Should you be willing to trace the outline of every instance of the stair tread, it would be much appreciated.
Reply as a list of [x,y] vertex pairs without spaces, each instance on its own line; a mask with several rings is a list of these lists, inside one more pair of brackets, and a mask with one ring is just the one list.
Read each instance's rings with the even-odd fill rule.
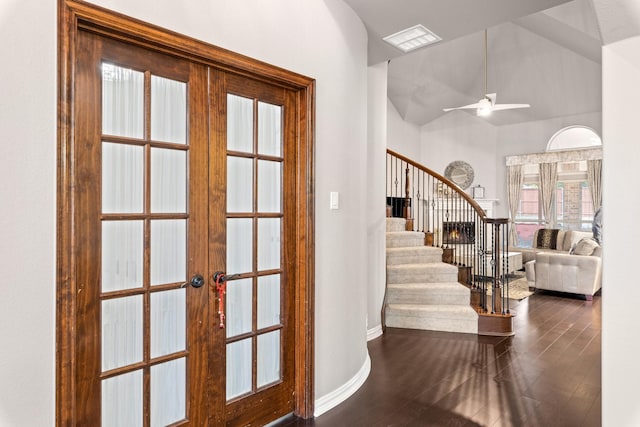
[[436,254],[442,254],[443,250],[439,247],[427,246],[412,246],[408,247],[394,247],[386,248],[386,252],[392,254],[406,252],[428,252]]
[[400,270],[413,270],[428,269],[453,270],[457,271],[457,267],[451,264],[446,263],[439,261],[441,262],[423,263],[401,264],[395,265],[391,265],[387,266],[387,269]]
[[392,283],[387,286],[390,288],[428,288],[432,289],[437,288],[459,288],[469,290],[468,288],[458,282],[419,282],[417,283]]
[[387,303],[387,309],[393,310],[406,311],[438,313],[445,313],[449,314],[453,312],[458,313],[464,313],[472,317],[478,317],[478,312],[468,305],[454,305],[456,304],[447,305],[437,304],[439,305],[421,304],[395,303]]

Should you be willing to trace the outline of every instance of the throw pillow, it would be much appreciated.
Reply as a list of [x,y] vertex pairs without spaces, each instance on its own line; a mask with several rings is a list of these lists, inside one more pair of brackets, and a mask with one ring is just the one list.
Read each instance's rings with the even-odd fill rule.
[[595,250],[600,246],[594,239],[590,238],[583,238],[571,248],[570,254],[574,255],[578,255],[587,256],[592,255]]
[[559,230],[557,229],[539,229],[537,235],[536,248],[545,249],[556,249],[557,243],[557,238]]

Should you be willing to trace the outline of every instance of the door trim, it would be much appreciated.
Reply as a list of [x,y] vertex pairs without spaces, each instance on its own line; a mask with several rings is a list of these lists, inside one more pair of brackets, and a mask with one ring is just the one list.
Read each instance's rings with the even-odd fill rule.
[[74,188],[76,169],[73,159],[74,147],[74,101],[73,94],[77,36],[79,29],[90,31],[156,51],[180,57],[216,68],[285,87],[295,92],[297,108],[296,177],[295,203],[296,207],[296,262],[294,322],[295,347],[294,414],[302,418],[312,418],[314,410],[314,277],[315,273],[314,254],[314,163],[315,81],[309,78],[129,17],[82,1],[58,0],[58,90],[57,135],[56,302],[56,426],[75,425],[76,363],[74,356],[79,338],[75,334],[77,324],[75,295],[78,288],[74,273],[77,260],[74,254],[76,240],[74,218],[76,214]]

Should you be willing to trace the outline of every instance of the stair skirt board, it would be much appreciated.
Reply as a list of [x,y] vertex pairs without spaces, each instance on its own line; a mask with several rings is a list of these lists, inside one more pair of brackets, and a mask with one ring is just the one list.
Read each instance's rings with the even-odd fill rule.
[[411,304],[388,304],[386,308],[385,318],[387,327],[428,330],[450,332],[478,334],[478,315],[476,311],[469,306],[430,306]]

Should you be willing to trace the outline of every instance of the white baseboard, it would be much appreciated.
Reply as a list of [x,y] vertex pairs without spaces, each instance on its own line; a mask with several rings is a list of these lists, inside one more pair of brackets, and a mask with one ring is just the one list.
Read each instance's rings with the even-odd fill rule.
[[379,325],[367,330],[367,341],[370,341],[382,335],[383,333],[382,327],[383,326]]
[[328,411],[343,402],[359,389],[368,377],[371,369],[371,361],[368,352],[364,363],[358,372],[346,383],[341,386],[337,389],[315,400],[315,404],[314,417],[317,417]]

